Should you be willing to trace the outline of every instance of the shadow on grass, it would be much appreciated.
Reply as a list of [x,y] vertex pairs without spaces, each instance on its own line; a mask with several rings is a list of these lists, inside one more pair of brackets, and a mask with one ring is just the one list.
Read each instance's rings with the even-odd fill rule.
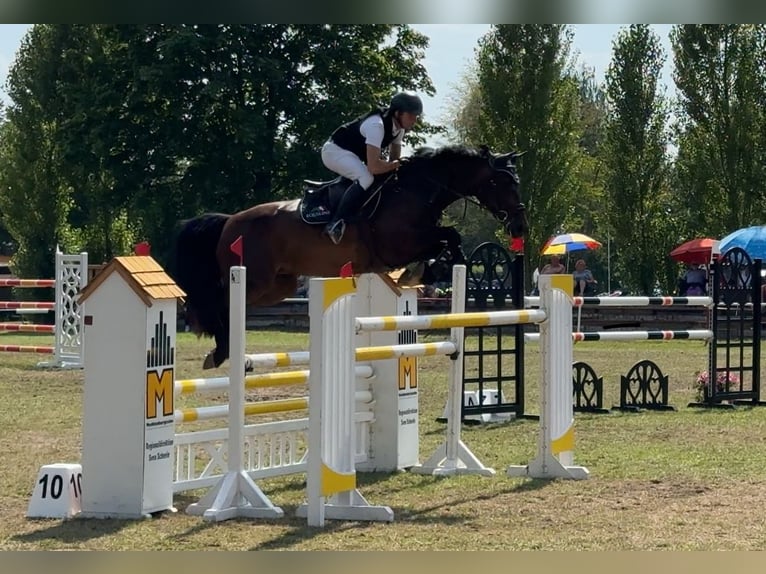
[[[497,497],[500,494],[538,490],[550,483],[543,480],[530,480],[499,491],[460,500],[451,500],[416,510],[408,507],[390,506],[394,512],[394,521],[414,524],[451,526],[475,522],[477,514],[471,509],[470,504]],[[308,527],[305,523],[305,519],[295,518],[295,507],[284,506],[285,516],[289,518],[287,524],[295,527],[270,540],[266,541],[249,549],[252,550],[281,550],[290,549],[300,542],[312,539],[316,536],[325,536],[338,533],[360,531],[377,527],[375,522],[358,522],[327,520],[324,527]],[[454,507],[466,504],[470,507],[455,515]],[[445,516],[437,513],[446,509],[453,512],[453,514]],[[286,525],[285,521],[279,522],[282,526]],[[432,480],[442,480],[440,477]]]
[[[112,535],[135,523],[133,519],[88,519],[75,518],[59,522],[46,528],[14,536],[10,539],[20,542],[34,544],[50,540],[65,543],[77,543]],[[40,523],[45,522],[40,519]]]
[[[410,507],[390,506],[394,513],[394,521],[413,524],[453,526],[475,522],[476,516],[473,504],[492,499],[500,495],[540,490],[550,484],[549,480],[532,479],[477,496],[470,496],[460,499],[453,499],[415,510]],[[324,527],[308,527],[304,519],[295,517],[296,506],[283,505],[286,518],[272,523],[292,527],[276,537],[255,546],[249,550],[283,550],[293,548],[296,544],[313,538],[319,535],[326,536],[331,534],[365,530],[376,527],[376,522],[343,521],[327,520]],[[361,475],[358,486],[362,487],[386,480],[391,475],[374,473]],[[442,477],[424,476],[428,484],[446,479]],[[464,511],[456,511],[456,506],[467,506]],[[446,509],[451,515],[439,514]],[[425,483],[419,483],[421,488]]]
[[[473,504],[494,498],[499,495],[538,490],[550,483],[544,480],[525,480],[521,482],[508,483],[507,487],[499,490],[447,500],[425,507],[414,509],[410,506],[392,505],[396,522],[447,526],[464,524],[476,520],[475,512],[471,510]],[[282,531],[273,538],[253,546],[250,550],[275,550],[292,549],[319,536],[326,536],[339,533],[361,532],[379,526],[373,522],[327,520],[324,527],[308,527],[305,519],[295,516],[298,504],[280,504],[285,517],[276,519],[257,519],[257,525],[264,527],[273,527]],[[38,530],[13,536],[14,541],[35,545],[49,541],[67,544],[76,544],[116,534],[137,522],[131,519],[83,519],[76,518],[49,525],[39,521],[44,527]],[[427,488],[450,478],[422,475],[411,475],[407,474],[412,480],[403,485],[389,485],[385,487],[392,493]],[[181,541],[217,527],[220,523],[201,520],[182,532],[169,536],[168,539]],[[358,485],[363,494],[366,488],[392,481],[392,473],[365,473],[357,475]],[[305,489],[304,481],[295,481],[268,489],[269,496],[282,492],[300,491]],[[187,506],[200,498],[193,495],[177,495],[173,502],[179,513],[184,513]],[[246,523],[253,523],[252,519],[234,519]],[[166,516],[172,518],[173,514],[162,514],[158,517]]]

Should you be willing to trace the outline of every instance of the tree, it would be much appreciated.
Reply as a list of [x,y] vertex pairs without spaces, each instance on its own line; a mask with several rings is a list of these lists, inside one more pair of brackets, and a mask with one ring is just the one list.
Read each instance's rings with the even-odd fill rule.
[[476,124],[465,134],[473,144],[487,143],[495,150],[515,149],[526,152],[520,161],[520,177],[530,225],[530,233],[525,249],[525,255],[537,254],[548,236],[559,231],[577,209],[574,179],[580,155],[578,148],[579,133],[577,129],[579,121],[578,85],[570,73],[568,58],[572,34],[571,29],[562,25],[497,25],[482,39],[477,52],[477,89],[474,96],[477,100],[467,102],[466,112],[476,117]]
[[14,103],[6,111],[6,119],[0,131],[0,215],[7,230],[17,244],[17,250],[12,259],[15,272],[24,276],[53,276],[55,247],[60,244],[63,250],[67,249],[67,218],[71,202],[71,192],[61,175],[56,135],[61,123],[60,109],[55,96],[55,84],[60,59],[56,55],[62,51],[62,39],[52,27],[35,25],[22,42],[17,59],[9,72],[7,90]]
[[666,186],[667,161],[665,152],[667,140],[665,130],[667,111],[663,96],[658,92],[658,83],[664,55],[658,38],[647,25],[632,25],[620,32],[613,45],[612,60],[606,73],[606,89],[609,107],[604,154],[609,223],[614,234],[617,257],[615,263],[625,286],[644,294],[651,294],[656,287],[657,269],[666,259],[675,237],[667,234],[664,224],[668,212],[669,196]]
[[766,25],[680,25],[672,28],[671,37],[675,63],[674,79],[679,92],[678,118],[676,134],[679,149],[676,181],[678,192],[687,197],[688,208],[684,215],[684,226],[691,232],[720,237],[738,228],[762,222],[766,198],[763,182],[766,175],[766,121],[764,117],[764,105],[766,101],[766,78],[762,58],[766,43]]
[[[303,178],[324,175],[318,150],[337,124],[388,100],[396,90],[406,89],[433,94],[433,86],[421,62],[428,39],[406,26],[384,25],[35,25],[28,34],[8,77],[12,104],[8,111],[8,129],[3,131],[0,179],[6,204],[39,203],[56,215],[39,230],[34,215],[19,210],[2,218],[17,217],[12,234],[20,243],[51,248],[59,240],[91,252],[96,260],[125,252],[135,240],[148,239],[162,262],[171,242],[173,225],[178,219],[206,211],[236,211],[256,203],[299,193]],[[426,124],[419,127],[422,134],[437,128]],[[44,164],[48,167],[45,181],[40,177]],[[423,135],[413,134],[412,144]]]

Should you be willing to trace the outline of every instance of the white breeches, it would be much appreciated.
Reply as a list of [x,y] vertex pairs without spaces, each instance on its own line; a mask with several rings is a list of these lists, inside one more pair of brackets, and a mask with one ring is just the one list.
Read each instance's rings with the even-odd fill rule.
[[323,146],[321,150],[321,157],[324,164],[328,169],[353,181],[357,181],[364,189],[368,189],[373,182],[374,178],[365,165],[357,155],[337,145],[331,141],[327,141]]

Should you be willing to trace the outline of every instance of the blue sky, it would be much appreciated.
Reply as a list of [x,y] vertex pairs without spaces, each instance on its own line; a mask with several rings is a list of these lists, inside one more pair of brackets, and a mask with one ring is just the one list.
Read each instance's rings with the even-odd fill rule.
[[[456,96],[456,88],[472,60],[478,39],[489,30],[490,24],[415,24],[414,28],[431,38],[424,64],[437,90],[435,98],[425,97],[426,114],[433,122],[443,122],[450,100]],[[573,50],[578,54],[579,63],[594,69],[597,80],[602,81],[611,57],[612,42],[623,25],[615,24],[576,24],[574,28],[575,33]],[[7,70],[29,25],[1,24],[0,29],[0,86],[4,85]],[[652,25],[661,39],[668,58],[663,77],[668,86],[672,83],[670,76],[670,50],[668,34],[672,25]],[[0,99],[7,103],[7,95],[0,87]]]

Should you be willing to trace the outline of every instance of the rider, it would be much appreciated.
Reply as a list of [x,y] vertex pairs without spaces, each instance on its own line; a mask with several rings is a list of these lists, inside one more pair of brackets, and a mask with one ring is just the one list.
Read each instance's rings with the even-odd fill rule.
[[[388,107],[376,109],[336,129],[321,150],[322,161],[327,168],[353,181],[344,194],[330,222],[326,225],[325,230],[333,243],[338,244],[342,239],[345,229],[345,218],[355,214],[364,202],[367,190],[373,183],[374,175],[386,173],[398,169],[403,137],[415,124],[422,113],[423,105],[419,96],[406,92],[399,92],[393,96]],[[382,159],[382,151],[388,148],[388,160]]]

